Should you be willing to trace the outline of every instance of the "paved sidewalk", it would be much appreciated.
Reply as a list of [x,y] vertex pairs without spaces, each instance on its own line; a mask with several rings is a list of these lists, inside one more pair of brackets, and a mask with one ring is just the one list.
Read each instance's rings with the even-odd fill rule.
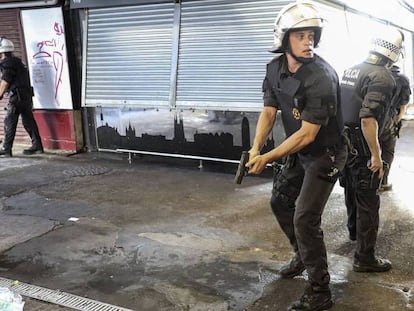
[[24,310],[33,311],[70,311],[75,309],[63,307],[55,304],[52,304],[33,299],[28,298],[24,298],[25,301]]

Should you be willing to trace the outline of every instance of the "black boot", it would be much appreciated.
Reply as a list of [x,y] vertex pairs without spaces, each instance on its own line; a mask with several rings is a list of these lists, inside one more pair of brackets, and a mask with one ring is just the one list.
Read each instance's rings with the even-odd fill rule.
[[7,150],[2,148],[0,150],[0,156],[5,157],[12,157],[12,153],[11,150]]
[[392,268],[392,264],[389,260],[376,257],[373,261],[367,262],[359,261],[359,260],[355,258],[354,260],[353,267],[353,271],[358,272],[384,272],[388,271]]
[[294,302],[288,309],[288,311],[321,311],[330,309],[333,305],[329,288],[322,290],[318,289],[317,291],[312,289],[310,286],[305,291],[305,292],[302,296],[299,301]]
[[279,269],[279,274],[280,274],[282,278],[286,278],[286,279],[290,278],[294,278],[296,276],[300,275],[305,269],[305,267],[298,253],[296,253],[289,263],[281,267],[280,271]]
[[42,147],[37,147],[33,146],[31,147],[23,150],[23,154],[26,155],[40,154],[44,153],[44,151]]

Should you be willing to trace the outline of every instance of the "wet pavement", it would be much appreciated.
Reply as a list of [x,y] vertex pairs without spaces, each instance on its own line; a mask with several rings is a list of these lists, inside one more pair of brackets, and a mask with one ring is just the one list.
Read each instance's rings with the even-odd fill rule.
[[[241,185],[234,184],[232,179],[237,166],[230,164],[204,163],[203,169],[198,169],[199,161],[136,156],[130,165],[125,154],[99,153],[87,153],[68,156],[63,154],[49,153],[33,156],[19,156],[19,150],[14,150],[15,158],[0,158],[0,276],[6,278],[69,293],[138,311],[157,311],[286,310],[287,306],[301,295],[305,285],[305,276],[289,280],[279,279],[278,270],[292,255],[288,242],[276,223],[269,206],[271,183],[270,173],[262,177],[246,177]],[[393,269],[386,273],[356,273],[352,271],[352,259],[355,243],[348,240],[342,189],[336,185],[323,215],[323,226],[332,281],[331,286],[335,302],[334,311],[369,311],[414,310],[414,149],[411,144],[414,137],[414,120],[404,124],[390,176],[394,190],[382,194],[381,221],[376,253],[393,261]],[[25,298],[26,304],[25,310],[70,310],[59,306]]]

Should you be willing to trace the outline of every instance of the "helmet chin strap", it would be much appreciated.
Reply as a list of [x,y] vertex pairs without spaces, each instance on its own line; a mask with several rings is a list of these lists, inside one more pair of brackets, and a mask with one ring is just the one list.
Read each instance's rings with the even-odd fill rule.
[[288,53],[297,61],[303,64],[307,64],[311,63],[315,60],[314,56],[310,58],[299,57],[295,55],[292,51],[290,47],[290,45],[289,44],[286,50],[286,53]]
[[387,58],[377,54],[378,53],[370,53],[365,61],[366,62],[375,65],[379,65],[386,66],[388,69],[388,65],[390,68],[393,63]]
[[314,57],[308,58],[300,57],[296,57],[296,56],[292,54],[292,55],[295,59],[296,60],[299,62],[303,63],[304,64],[308,64],[313,62],[314,61]]

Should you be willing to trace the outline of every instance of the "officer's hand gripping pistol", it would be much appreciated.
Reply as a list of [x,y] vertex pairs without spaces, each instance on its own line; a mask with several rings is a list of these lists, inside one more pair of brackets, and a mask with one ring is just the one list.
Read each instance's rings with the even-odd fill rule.
[[[383,180],[384,175],[380,178],[379,175],[379,169],[378,171],[371,173],[369,188],[370,189],[374,189],[378,190],[380,187],[382,183],[382,178]],[[383,166],[384,174],[389,170],[389,165],[387,162],[383,161]],[[367,165],[368,169],[371,165],[371,160],[368,160]]]
[[234,181],[237,184],[241,184],[244,176],[248,173],[248,169],[245,165],[248,163],[249,159],[249,155],[248,151],[243,151],[241,155],[240,163],[239,163],[238,167]]

